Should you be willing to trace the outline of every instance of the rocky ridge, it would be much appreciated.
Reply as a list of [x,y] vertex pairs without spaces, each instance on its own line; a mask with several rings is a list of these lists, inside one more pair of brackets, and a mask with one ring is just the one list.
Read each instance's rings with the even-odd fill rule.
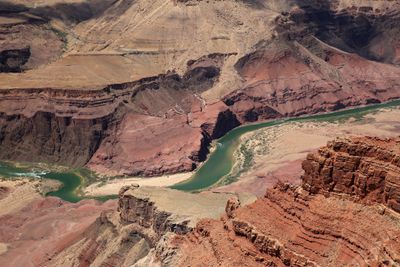
[[307,158],[303,163],[303,168],[305,172],[302,178],[303,182],[303,188],[312,193],[329,194],[335,194],[336,193],[349,195],[364,202],[377,203],[381,203],[400,213],[400,184],[399,180],[400,166],[400,140],[389,140],[375,139],[354,138],[352,139],[342,139],[329,142],[327,146],[322,148],[317,152],[313,154],[309,154]]
[[[193,170],[206,157],[211,140],[221,136],[231,129],[243,123],[338,110],[348,107],[390,101],[399,97],[398,32],[400,6],[392,1],[241,1],[96,1],[64,1],[52,0],[41,2],[19,0],[15,2],[5,1],[0,7],[0,21],[2,40],[0,44],[0,67],[6,71],[23,71],[23,73],[0,73],[0,144],[7,149],[0,151],[0,159],[46,161],[76,166],[86,166],[102,174],[152,176]],[[33,34],[38,38],[27,38],[27,33]]]
[[[400,181],[400,173],[397,166],[391,166],[388,162],[399,156],[399,140],[382,140],[374,138],[355,138],[333,141],[317,153],[309,155],[303,164],[305,171],[302,187],[279,183],[272,189],[268,189],[265,196],[254,203],[242,208],[230,205],[227,214],[221,221],[205,220],[200,222],[194,232],[184,237],[177,237],[180,254],[176,264],[180,266],[195,265],[207,257],[207,266],[355,266],[397,266],[400,262],[399,246],[400,230],[399,226],[400,218],[396,204],[398,200],[398,185]],[[353,185],[343,183],[353,174],[357,180],[369,181],[376,186],[373,191],[355,193]],[[388,180],[382,179],[381,183],[374,183],[376,176],[361,176],[365,166],[369,166],[370,174],[383,174],[389,171]],[[330,167],[337,185],[328,189],[327,171]],[[369,197],[368,205],[354,198],[354,194],[359,194],[359,197]],[[351,159],[358,157],[361,167],[355,168]],[[336,193],[325,194],[328,190]]]
[[[310,154],[303,164],[305,172],[303,185],[298,186],[281,183],[267,190],[265,196],[255,201],[252,197],[241,195],[206,193],[192,194],[166,189],[132,186],[121,189],[118,212],[106,211],[75,241],[46,263],[46,266],[102,266],[106,264],[116,266],[323,266],[396,266],[400,264],[399,244],[400,236],[400,216],[396,206],[391,204],[398,200],[399,169],[388,166],[388,159],[399,157],[399,144],[397,139],[357,138],[334,140],[318,152]],[[333,161],[333,173],[337,174],[334,179],[345,179],[351,174],[361,175],[362,168],[351,169],[342,164],[340,160],[346,157],[360,157],[360,162],[368,163],[374,169],[373,173],[383,173],[390,169],[392,171],[391,187],[380,182],[375,190],[382,192],[388,191],[392,193],[387,203],[378,197],[371,197],[375,192],[370,193],[363,197],[355,197],[350,185],[338,187],[328,193],[322,187],[326,172],[315,172],[315,167],[320,165],[322,169],[327,169]]]
[[[183,77],[173,73],[143,79],[139,81],[112,85],[101,88],[64,89],[42,88],[0,90],[0,130],[1,134],[0,143],[4,148],[0,153],[0,157],[7,160],[48,161],[75,166],[82,166],[86,164],[95,171],[111,175],[145,175],[149,176],[188,171],[193,170],[198,162],[206,158],[209,144],[213,138],[217,138],[239,124],[234,115],[220,102],[206,104],[198,94],[212,86],[219,76],[219,69],[228,55],[216,54],[191,61],[186,73]],[[148,135],[151,128],[152,135]],[[30,151],[29,155],[23,151]]]
[[[122,188],[119,195],[118,212],[104,212],[91,227],[87,229],[81,239],[76,240],[74,244],[68,247],[49,261],[45,266],[102,266],[106,265],[119,266],[159,266],[160,262],[159,258],[161,253],[164,263],[172,264],[176,255],[176,249],[168,247],[174,236],[186,234],[194,230],[198,221],[205,217],[217,219],[224,211],[226,202],[230,199],[244,205],[254,201],[255,197],[244,194],[239,195],[207,192],[199,194],[191,194],[169,189],[152,187],[141,187],[134,185]],[[67,255],[75,255],[73,258]]]

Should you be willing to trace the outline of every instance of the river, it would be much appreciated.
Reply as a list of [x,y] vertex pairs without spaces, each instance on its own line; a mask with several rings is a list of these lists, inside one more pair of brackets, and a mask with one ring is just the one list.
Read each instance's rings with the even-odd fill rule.
[[[339,121],[354,118],[359,119],[368,114],[373,113],[383,108],[391,108],[400,106],[400,100],[396,100],[388,103],[373,105],[324,114],[293,118],[245,125],[234,129],[229,132],[221,138],[215,141],[216,143],[214,150],[209,156],[208,160],[202,165],[190,179],[171,187],[178,190],[195,192],[207,189],[226,177],[231,172],[234,162],[233,155],[240,143],[240,138],[243,134],[263,128],[270,127],[292,122],[325,121]],[[0,176],[14,179],[21,177],[44,178],[58,180],[64,185],[61,189],[49,193],[50,196],[56,196],[70,202],[76,202],[84,199],[77,194],[77,190],[81,185],[86,176],[94,175],[85,169],[76,169],[63,172],[59,171],[49,171],[33,165],[17,165],[5,162],[0,162]],[[113,196],[106,196],[97,199],[104,200],[115,197]]]

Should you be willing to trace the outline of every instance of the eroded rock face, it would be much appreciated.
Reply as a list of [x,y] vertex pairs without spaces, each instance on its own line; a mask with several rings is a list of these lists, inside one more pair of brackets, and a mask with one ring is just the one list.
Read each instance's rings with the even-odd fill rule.
[[28,48],[24,48],[17,50],[18,49],[8,50],[4,50],[0,52],[0,72],[18,72],[22,71],[24,65],[27,63],[30,56],[31,54],[29,46]]
[[317,193],[327,194],[332,193],[347,194],[366,201],[382,203],[400,213],[400,140],[387,140],[375,138],[354,138],[352,139],[341,139],[329,142],[327,146],[322,148],[318,152],[307,155],[307,159],[303,163],[303,168],[305,172],[303,176],[303,188],[314,194]]
[[[399,4],[392,1],[276,1],[165,1],[151,2],[143,0],[133,1],[96,0],[84,1],[69,0],[35,1],[3,1],[0,5],[0,71],[28,71],[16,74],[0,73],[0,144],[8,149],[0,153],[0,159],[33,161],[46,161],[77,166],[85,165],[98,172],[111,175],[142,175],[151,176],[194,170],[206,157],[210,141],[223,135],[231,129],[243,123],[336,110],[357,105],[377,103],[398,98],[400,70],[398,63]],[[207,16],[206,25],[202,23]]]
[[[398,209],[400,170],[398,166],[399,152],[399,140],[385,140],[374,138],[337,139],[315,153],[309,155],[302,165],[305,171],[302,187],[279,183],[273,188],[268,190],[264,197],[245,207],[236,207],[234,200],[227,203],[226,216],[219,221],[213,220],[201,220],[194,231],[183,237],[176,237],[175,241],[178,245],[179,257],[174,266],[183,266],[201,264],[208,266],[342,266],[396,266],[400,264],[400,227],[400,214]],[[207,263],[202,262],[206,257]]]
[[222,54],[213,54],[190,62],[186,73],[181,76],[173,72],[132,82],[110,85],[98,88],[62,89],[58,88],[6,89],[0,91],[0,143],[4,149],[0,153],[0,158],[10,160],[37,161],[47,161],[76,166],[87,166],[96,171],[110,175],[141,175],[150,176],[188,171],[192,171],[201,161],[205,160],[211,140],[218,137],[240,124],[234,115],[223,102],[206,103],[199,94],[211,87],[219,78],[221,66],[228,55]]
[[[77,238],[52,257],[45,266],[102,266],[106,265],[119,266],[329,266],[396,266],[400,264],[400,214],[394,204],[397,192],[396,185],[400,178],[397,164],[399,140],[384,140],[373,138],[354,138],[333,141],[317,153],[309,155],[303,166],[305,170],[304,181],[302,186],[279,183],[273,188],[267,190],[265,196],[255,201],[251,196],[207,192],[192,194],[164,188],[144,187],[133,185],[122,188],[119,194],[118,212],[105,212]],[[390,186],[387,177],[376,185],[375,191],[367,191],[363,197],[369,199],[368,205],[356,198],[351,185],[342,185],[349,174],[361,175],[364,170],[362,164],[371,166],[372,174],[392,173]],[[332,171],[339,186],[329,192],[325,187],[323,172],[315,172],[328,167],[328,162],[333,162]],[[387,202],[379,195],[390,192]],[[372,175],[365,179],[373,181],[376,176]],[[356,168],[354,157],[359,163]]]
[[[106,203],[101,203],[91,200],[86,200],[75,204],[63,202],[60,199],[51,197],[43,198],[39,196],[27,203],[19,209],[12,198],[25,199],[28,198],[23,195],[15,195],[10,197],[11,200],[7,202],[11,210],[8,214],[0,216],[1,225],[0,230],[0,243],[7,248],[0,256],[0,265],[5,266],[67,266],[62,264],[53,263],[53,259],[63,250],[68,248],[81,239],[83,235],[91,225],[95,223],[97,217],[105,210],[115,210],[117,205],[115,201],[110,201]],[[2,199],[3,205],[8,199]],[[77,253],[75,260],[79,262]],[[63,258],[66,262],[68,257]],[[10,196],[14,193],[10,191]],[[69,266],[78,266],[73,264]]]
[[113,114],[104,117],[82,120],[69,117],[59,117],[52,113],[46,112],[38,112],[32,117],[26,117],[22,115],[8,115],[0,112],[0,143],[2,147],[0,153],[0,157],[4,159],[11,159],[25,161],[50,161],[56,163],[60,163],[67,164],[71,166],[83,166],[92,156],[97,149],[108,132],[110,128],[115,127],[116,119]]
[[[237,114],[241,121],[253,121],[271,119],[282,117],[317,113],[324,111],[335,111],[346,107],[364,104],[378,103],[396,98],[400,82],[392,75],[400,72],[397,66],[367,60],[355,54],[344,53],[315,39],[306,42],[309,46],[314,42],[314,48],[307,48],[299,42],[292,43],[284,40],[276,40],[253,53],[241,59],[236,65],[238,71],[246,80],[245,87],[226,96],[223,101]],[[316,55],[313,50],[323,51],[323,55]]]
[[224,97],[224,102],[245,122],[316,113],[324,111],[332,111],[358,105],[376,103],[397,98],[400,84],[395,77],[400,70],[398,66],[398,48],[400,43],[397,37],[400,23],[399,7],[397,3],[392,5],[387,1],[379,1],[375,3],[360,3],[337,1],[294,1],[296,5],[277,16],[274,39],[260,41],[252,52],[241,58],[235,65],[236,70],[245,81],[244,86],[239,90],[232,92]]
[[[195,265],[201,263],[203,259],[207,259],[205,266],[225,265],[234,266],[350,266],[355,265],[360,266],[386,264],[396,266],[400,262],[399,246],[400,230],[398,226],[400,218],[399,214],[388,211],[384,212],[381,206],[368,207],[351,201],[333,197],[327,198],[321,195],[311,196],[304,190],[286,185],[280,185],[268,191],[265,197],[248,206],[235,210],[234,215],[221,221],[211,220],[204,220],[200,222],[194,232],[183,238],[178,238],[180,253],[179,266]],[[389,234],[382,236],[382,230]]]
[[[124,188],[120,190],[119,206],[120,216],[122,224],[137,224],[143,227],[152,229],[156,233],[161,236],[167,232],[171,232],[179,234],[185,234],[192,230],[201,218],[217,218],[224,213],[225,208],[225,204],[228,200],[236,203],[236,208],[242,204],[251,203],[255,198],[247,194],[237,195],[221,193],[222,194],[206,192],[196,195],[175,190],[152,187],[135,187]],[[175,199],[179,200],[177,203]]]
[[222,194],[209,192],[198,194],[192,194],[164,188],[148,187],[140,187],[136,185],[121,188],[119,193],[118,212],[105,212],[82,234],[81,238],[53,257],[51,261],[45,266],[137,266],[175,266],[178,249],[173,237],[183,235],[193,231],[198,221],[205,217],[217,219],[224,212],[225,204],[228,200],[245,205],[252,202],[256,199],[249,195]]

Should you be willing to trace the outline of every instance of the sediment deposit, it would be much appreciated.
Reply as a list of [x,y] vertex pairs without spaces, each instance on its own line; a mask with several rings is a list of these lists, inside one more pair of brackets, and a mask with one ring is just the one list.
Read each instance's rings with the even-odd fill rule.
[[243,123],[336,110],[352,106],[377,103],[399,98],[398,35],[399,5],[390,1],[318,1],[210,1],[74,1],[20,1],[4,1],[0,7],[1,42],[0,49],[0,143],[3,148],[0,158],[10,160],[43,161],[78,166],[86,166],[102,174],[151,176],[190,171],[206,158],[210,141],[223,135],[231,129]]
[[[303,164],[305,171],[302,186],[279,183],[272,189],[268,189],[266,195],[254,203],[242,208],[231,208],[222,220],[204,220],[199,223],[195,231],[184,237],[177,237],[178,246],[181,250],[176,264],[182,266],[201,264],[207,259],[206,266],[336,266],[375,266],[385,265],[394,266],[400,264],[399,243],[400,235],[398,205],[398,185],[400,177],[399,168],[395,166],[399,155],[398,140],[387,140],[375,138],[336,139],[314,154],[310,154]],[[345,182],[349,176],[354,176],[355,181],[364,181],[366,191],[356,192],[350,184]],[[359,167],[351,168],[352,160],[342,165],[340,159],[358,158],[361,163]],[[328,167],[336,175],[329,190],[322,190],[329,182]],[[370,164],[369,174],[360,179],[363,171],[366,161]],[[382,179],[376,184],[377,175]],[[327,191],[336,192],[327,195]],[[329,167],[330,161],[334,167]]]
[[[399,169],[396,160],[399,156],[399,139],[381,139],[373,137],[335,139],[317,152],[310,153],[303,165],[305,172],[302,186],[279,182],[272,188],[267,189],[265,195],[254,202],[255,198],[248,195],[205,192],[198,194],[190,194],[168,189],[131,185],[121,189],[118,204],[118,211],[106,210],[95,221],[80,232],[79,237],[75,235],[55,253],[49,255],[44,266],[166,266],[351,266],[397,266],[400,262],[399,246],[400,230],[400,216],[397,209],[398,197]],[[361,181],[371,181],[374,188],[366,186],[367,191],[353,190],[354,185],[346,185],[346,178],[351,175]],[[343,158],[358,158],[359,167],[349,167],[353,161],[341,162]],[[366,161],[370,163],[370,175],[359,179],[363,174]],[[334,187],[327,188],[327,178],[331,178],[335,183]],[[15,214],[0,219],[15,220]],[[333,176],[328,176],[326,170],[331,167]],[[383,179],[376,184],[376,173]],[[6,252],[3,257],[11,255]]]

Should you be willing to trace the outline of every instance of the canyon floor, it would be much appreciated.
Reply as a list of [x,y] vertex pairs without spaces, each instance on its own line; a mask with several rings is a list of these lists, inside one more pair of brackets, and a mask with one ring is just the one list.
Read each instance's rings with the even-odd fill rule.
[[0,233],[1,249],[0,262],[6,266],[243,266],[396,266],[400,263],[399,245],[400,233],[400,165],[400,142],[398,138],[386,138],[353,136],[337,138],[326,145],[308,154],[301,164],[303,175],[295,177],[299,183],[287,183],[279,181],[258,198],[248,193],[238,193],[206,192],[194,194],[164,188],[133,185],[120,188],[118,200],[112,200],[102,203],[92,200],[85,200],[75,204],[65,202],[56,198],[40,196],[40,192],[56,185],[31,181],[6,181],[1,183],[2,226]]
[[[400,108],[394,107],[347,119],[329,121],[307,120],[294,122],[290,119],[400,100],[400,2],[388,0],[206,0],[0,0],[0,161],[64,167],[68,170],[89,170],[98,174],[83,191],[89,196],[116,194],[119,198],[102,202],[89,198],[73,203],[45,195],[61,185],[51,180],[23,177],[0,180],[0,266],[125,267],[166,266],[400,266]],[[192,194],[167,187],[185,181],[205,165],[217,143],[232,130],[263,122],[287,121],[288,122],[246,133],[234,144],[232,172],[203,192]],[[222,160],[214,166],[224,167]],[[57,169],[61,176],[67,172]]]
[[[300,163],[308,153],[317,149],[334,138],[348,136],[374,136],[384,138],[398,136],[400,127],[400,108],[391,108],[389,109],[381,109],[357,119],[354,117],[344,120],[329,122],[320,122],[316,121],[287,123],[283,125],[269,127],[248,133],[241,137],[240,144],[234,154],[234,166],[230,174],[237,178],[228,185],[223,185],[223,180],[213,186],[212,191],[219,192],[247,192],[259,196],[264,195],[266,188],[270,188],[280,181],[296,184],[300,182],[299,178],[302,172]],[[149,178],[134,177],[130,178],[119,178],[92,184],[82,190],[88,196],[117,195],[121,187],[133,184],[144,186],[153,186],[168,187],[191,178],[193,172]],[[245,160],[252,158],[246,167]]]
[[[235,152],[235,165],[232,171],[233,175],[240,172],[236,179],[237,181],[225,186],[219,186],[214,190],[222,192],[250,192],[258,196],[264,195],[265,189],[273,186],[279,181],[297,184],[301,182],[299,178],[303,171],[300,164],[307,154],[318,149],[329,141],[339,137],[362,136],[374,136],[384,138],[394,138],[399,136],[400,122],[400,108],[384,109],[371,114],[365,115],[362,119],[351,118],[347,120],[338,122],[295,122],[280,126],[272,127],[255,131],[247,134],[242,137],[241,144]],[[251,158],[250,166],[244,166],[246,158]]]

